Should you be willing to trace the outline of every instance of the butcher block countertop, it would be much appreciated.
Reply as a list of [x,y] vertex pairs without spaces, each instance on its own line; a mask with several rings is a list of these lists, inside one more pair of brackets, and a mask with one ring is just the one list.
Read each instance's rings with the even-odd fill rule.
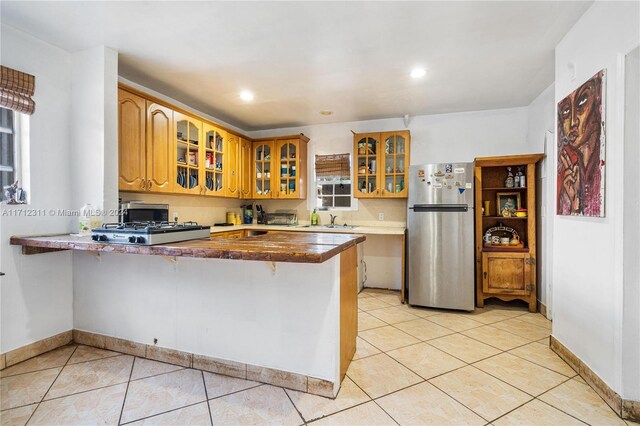
[[364,235],[323,233],[270,231],[266,234],[233,239],[217,238],[207,238],[150,246],[118,244],[106,244],[92,241],[90,236],[64,235],[38,236],[28,237],[12,236],[9,244],[22,246],[23,254],[34,254],[64,250],[72,250],[113,253],[121,253],[185,257],[269,261],[303,263],[321,263],[365,240]]

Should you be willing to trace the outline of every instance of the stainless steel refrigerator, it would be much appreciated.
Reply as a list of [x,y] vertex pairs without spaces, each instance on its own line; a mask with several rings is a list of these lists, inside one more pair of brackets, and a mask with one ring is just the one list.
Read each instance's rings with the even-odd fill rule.
[[411,165],[410,170],[407,222],[408,230],[407,266],[408,272],[408,292],[409,304],[421,306],[453,309],[470,311],[474,309],[474,226],[473,163],[443,163],[435,164]]

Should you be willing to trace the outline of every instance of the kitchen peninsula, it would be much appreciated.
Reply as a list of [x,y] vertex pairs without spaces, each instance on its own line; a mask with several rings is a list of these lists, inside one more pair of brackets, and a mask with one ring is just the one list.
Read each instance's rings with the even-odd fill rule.
[[97,243],[86,237],[71,236],[11,237],[11,244],[21,246],[24,254],[44,253],[48,251],[74,250],[73,260],[75,340],[90,345],[130,353],[135,355],[281,386],[330,397],[335,396],[354,353],[357,322],[356,245],[366,239],[361,235],[275,232],[233,239],[212,238],[149,246]]

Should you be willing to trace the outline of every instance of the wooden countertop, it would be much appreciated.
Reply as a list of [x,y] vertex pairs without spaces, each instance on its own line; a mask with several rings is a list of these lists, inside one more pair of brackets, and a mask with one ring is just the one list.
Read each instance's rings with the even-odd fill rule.
[[120,244],[105,244],[92,241],[89,236],[65,235],[39,236],[28,237],[14,236],[10,239],[10,245],[22,245],[24,254],[33,254],[64,250],[74,250],[113,253],[121,253],[187,257],[269,261],[303,263],[321,263],[366,239],[361,235],[317,233],[297,233],[272,231],[267,234],[234,239],[208,238],[150,246],[144,246]]

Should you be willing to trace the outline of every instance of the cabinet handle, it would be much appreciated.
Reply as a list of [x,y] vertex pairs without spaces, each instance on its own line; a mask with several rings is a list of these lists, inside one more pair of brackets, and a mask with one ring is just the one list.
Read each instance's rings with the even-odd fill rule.
[[486,270],[483,274],[485,280],[486,278],[487,280],[487,274]]
[[151,190],[152,182],[151,180],[147,180],[148,188],[146,189]]
[[146,189],[145,179],[143,177],[141,180],[141,189]]

